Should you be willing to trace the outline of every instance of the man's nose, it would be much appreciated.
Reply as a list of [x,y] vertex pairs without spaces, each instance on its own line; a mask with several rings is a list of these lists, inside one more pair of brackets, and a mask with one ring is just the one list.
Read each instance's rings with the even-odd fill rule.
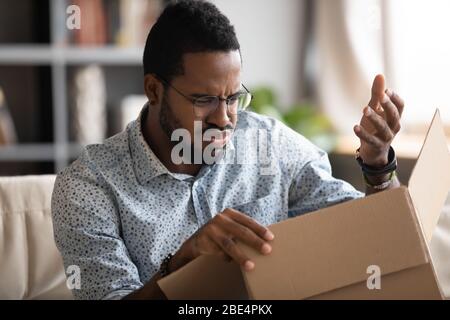
[[230,118],[228,112],[228,108],[227,103],[225,100],[221,100],[219,103],[218,107],[207,117],[206,122],[212,124],[213,124],[219,128],[224,128],[231,124]]

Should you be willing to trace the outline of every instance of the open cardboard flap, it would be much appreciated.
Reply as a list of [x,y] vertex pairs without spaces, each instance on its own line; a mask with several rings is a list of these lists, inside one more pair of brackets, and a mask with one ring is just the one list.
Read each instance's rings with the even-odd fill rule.
[[430,244],[432,236],[448,194],[450,187],[450,157],[443,125],[440,117],[439,110],[436,110],[431,126],[429,128],[426,139],[410,178],[408,186],[412,201],[420,219],[427,243]]
[[[267,256],[263,256],[242,243],[238,244],[257,265],[252,272],[241,271],[238,265],[212,256],[202,256],[157,282],[169,299],[285,299],[326,298],[338,299],[355,298],[425,298],[440,299],[441,295],[430,260],[427,242],[430,238],[450,186],[450,158],[438,111],[434,118],[410,180],[412,189],[401,187],[326,208],[269,226],[275,236],[272,253]],[[383,281],[383,290],[367,290],[368,269],[372,266],[379,267]]]

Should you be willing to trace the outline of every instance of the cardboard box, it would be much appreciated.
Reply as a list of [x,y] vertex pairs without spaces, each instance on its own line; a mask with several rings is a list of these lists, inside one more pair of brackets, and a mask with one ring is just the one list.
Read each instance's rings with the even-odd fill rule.
[[256,264],[254,271],[246,272],[233,262],[226,262],[214,256],[201,256],[177,271],[157,282],[169,299],[405,299],[442,299],[443,295],[439,285],[429,247],[433,232],[450,189],[450,157],[442,123],[438,111],[436,111],[408,185],[378,193],[359,199],[340,204],[280,222],[269,227],[275,235],[272,253],[265,257],[242,243],[238,244]]

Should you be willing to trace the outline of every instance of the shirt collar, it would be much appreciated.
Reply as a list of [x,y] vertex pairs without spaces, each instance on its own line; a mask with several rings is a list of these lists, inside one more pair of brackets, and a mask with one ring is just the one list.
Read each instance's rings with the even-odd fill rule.
[[151,149],[145,140],[142,131],[142,121],[145,121],[146,116],[149,111],[149,105],[145,104],[136,120],[130,123],[128,129],[129,143],[132,161],[133,161],[133,166],[137,179],[141,185],[147,183],[152,179],[163,174],[169,174],[168,170],[161,162]]

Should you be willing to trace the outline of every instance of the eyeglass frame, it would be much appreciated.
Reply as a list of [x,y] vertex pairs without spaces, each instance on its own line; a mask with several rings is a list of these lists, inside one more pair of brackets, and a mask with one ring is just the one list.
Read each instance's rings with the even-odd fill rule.
[[[209,115],[215,111],[220,105],[221,100],[222,101],[226,101],[227,111],[233,114],[229,109],[230,105],[230,101],[231,97],[238,95],[246,94],[250,94],[250,100],[248,104],[245,108],[239,109],[237,111],[242,111],[246,109],[250,104],[253,98],[253,96],[251,93],[243,83],[241,83],[241,86],[247,91],[245,92],[241,91],[233,95],[226,98],[223,98],[219,96],[209,95],[205,95],[197,97],[188,96],[172,85],[162,77],[156,74],[155,76],[162,82],[164,83],[186,99],[193,104],[193,109],[195,110],[195,107],[199,107],[199,106],[195,104],[198,99],[210,98],[217,98],[219,102],[215,108],[210,110],[207,114],[206,116]],[[195,115],[195,111],[194,112]]]

